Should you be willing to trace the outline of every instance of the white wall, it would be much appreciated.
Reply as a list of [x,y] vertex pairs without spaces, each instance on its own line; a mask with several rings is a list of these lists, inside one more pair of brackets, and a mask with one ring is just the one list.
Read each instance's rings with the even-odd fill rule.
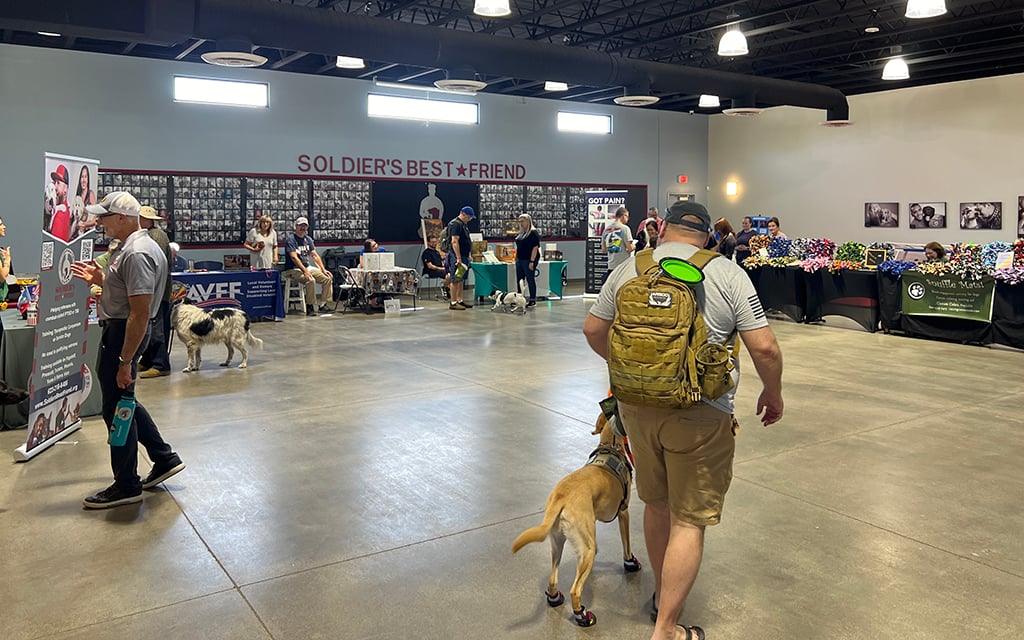
[[[846,241],[957,242],[987,242],[1014,239],[1018,213],[1017,198],[1024,193],[1021,152],[1024,142],[1024,118],[1020,117],[1024,99],[1024,75],[1015,75],[850,97],[850,110],[855,126],[838,129],[819,127],[823,112],[789,107],[772,108],[753,118],[713,116],[709,136],[710,206],[713,214],[727,216],[737,228],[741,216],[761,213],[778,216],[788,237],[828,237],[839,243]],[[960,202],[1003,201],[1003,231],[960,231],[957,209]],[[909,230],[908,203],[918,201],[947,202],[947,229]],[[900,202],[899,229],[863,228],[864,202]],[[732,179],[739,181],[740,191],[736,197],[725,196],[725,182]]]
[[[707,118],[676,113],[480,94],[481,125],[471,127],[370,119],[366,115],[366,95],[373,85],[367,81],[310,76],[258,70],[229,70],[203,65],[5,45],[0,45],[0,121],[3,149],[0,159],[1,214],[8,226],[8,243],[15,247],[15,265],[19,272],[35,272],[39,254],[43,153],[49,151],[99,159],[102,167],[159,171],[192,171],[297,174],[299,154],[414,158],[476,162],[522,163],[527,169],[526,181],[648,185],[650,197],[664,207],[667,187],[679,173],[689,174],[691,186],[701,194],[707,183]],[[269,82],[271,108],[254,110],[173,103],[170,95],[173,74],[249,79]],[[554,128],[558,109],[613,114],[613,136],[560,135]],[[583,242],[561,242],[570,259],[570,277],[583,277]],[[217,249],[202,258],[225,253]]]

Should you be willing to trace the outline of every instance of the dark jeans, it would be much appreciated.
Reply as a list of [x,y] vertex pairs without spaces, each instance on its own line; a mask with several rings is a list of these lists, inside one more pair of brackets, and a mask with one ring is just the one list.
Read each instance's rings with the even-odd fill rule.
[[[111,447],[111,465],[116,484],[119,488],[133,492],[141,490],[141,482],[138,472],[138,445],[142,444],[154,465],[165,467],[177,462],[178,456],[162,438],[156,425],[143,405],[137,401],[134,417],[125,446]],[[107,427],[111,428],[116,406],[125,391],[134,393],[134,383],[123,390],[117,386],[116,378],[119,366],[119,359],[125,336],[126,322],[122,320],[104,321],[96,369],[96,374],[102,394],[102,414]],[[145,351],[147,339],[144,339],[139,351]],[[133,365],[133,377],[137,371]]]
[[170,305],[169,301],[163,301],[160,305],[157,315],[151,322],[149,344],[142,353],[139,363],[141,369],[154,368],[161,371],[170,371],[169,352],[169,338],[171,329],[170,312]]
[[536,283],[535,270],[528,267],[530,260],[522,260],[516,259],[516,267],[517,289],[519,281],[525,278],[528,286],[529,294],[528,300],[532,302],[536,301]]

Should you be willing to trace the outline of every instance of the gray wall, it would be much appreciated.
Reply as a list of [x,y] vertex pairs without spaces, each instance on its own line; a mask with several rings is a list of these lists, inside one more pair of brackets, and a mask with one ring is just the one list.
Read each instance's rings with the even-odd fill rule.
[[[817,125],[823,118],[821,112],[787,107],[773,108],[754,118],[711,117],[709,159],[711,183],[709,202],[715,215],[725,215],[736,225],[742,216],[761,213],[778,216],[788,237],[828,237],[836,241],[941,243],[1009,241],[1016,237],[1017,198],[1024,193],[1020,150],[1024,144],[1024,122],[1019,113],[1024,100],[1024,75],[1013,75],[850,97],[852,127],[831,130]],[[960,230],[957,208],[960,202],[1001,201],[1003,206],[1002,230]],[[909,230],[908,203],[924,201],[947,202],[947,229]],[[900,202],[900,228],[865,228],[862,224],[864,202]],[[736,179],[741,189],[736,197],[725,196],[725,182]]]
[[[99,159],[102,167],[159,171],[193,171],[298,174],[297,159],[300,154],[416,158],[476,162],[520,163],[527,168],[527,181],[648,185],[651,204],[667,205],[667,191],[680,173],[689,175],[689,189],[704,194],[707,183],[708,119],[702,116],[480,94],[481,125],[471,127],[373,119],[366,117],[366,95],[373,85],[368,81],[306,76],[259,70],[229,70],[210,66],[5,45],[0,45],[0,121],[3,125],[3,152],[0,156],[0,193],[4,194],[2,209],[18,272],[38,271],[43,153],[47,151]],[[270,109],[245,109],[173,103],[170,93],[174,74],[260,80],[270,83]],[[613,114],[614,132],[610,137],[559,133],[554,128],[558,109]],[[570,277],[583,278],[583,241],[559,242],[570,261]],[[388,247],[399,250],[398,263],[413,264],[419,247]],[[189,252],[196,258],[219,258],[224,249]]]

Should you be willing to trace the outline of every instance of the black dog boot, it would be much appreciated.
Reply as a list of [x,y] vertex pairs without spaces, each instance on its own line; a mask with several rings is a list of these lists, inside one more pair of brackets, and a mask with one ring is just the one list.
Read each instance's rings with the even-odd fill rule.
[[556,607],[562,605],[564,602],[564,596],[561,591],[557,591],[555,595],[552,595],[546,592],[545,593],[546,598],[547,602],[550,607]]
[[582,605],[578,611],[574,611],[574,619],[577,625],[583,627],[589,627],[595,625],[597,621],[596,616]]
[[633,554],[629,560],[624,561],[623,565],[626,572],[636,572],[641,569],[641,565]]

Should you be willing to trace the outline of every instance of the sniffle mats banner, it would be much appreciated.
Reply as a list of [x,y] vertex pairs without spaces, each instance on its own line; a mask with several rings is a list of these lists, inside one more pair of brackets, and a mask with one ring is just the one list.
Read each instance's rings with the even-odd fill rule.
[[951,275],[942,276],[925,274],[914,271],[904,271],[901,278],[902,286],[902,314],[907,315],[940,316],[991,323],[992,317],[995,280],[987,276],[974,280],[967,280]]

